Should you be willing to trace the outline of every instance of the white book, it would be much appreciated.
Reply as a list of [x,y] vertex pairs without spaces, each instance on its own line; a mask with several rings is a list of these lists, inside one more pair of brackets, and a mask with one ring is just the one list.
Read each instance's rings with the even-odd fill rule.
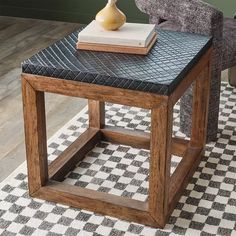
[[119,30],[115,31],[108,31],[104,29],[94,20],[85,28],[78,34],[78,43],[89,43],[100,44],[117,45],[121,46],[140,47],[147,47],[153,37],[155,33],[155,25],[153,24],[128,23],[125,23]]

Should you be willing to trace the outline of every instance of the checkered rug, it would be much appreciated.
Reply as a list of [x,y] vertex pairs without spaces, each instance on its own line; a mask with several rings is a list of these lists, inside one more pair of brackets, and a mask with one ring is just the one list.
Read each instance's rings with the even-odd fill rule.
[[[0,184],[0,235],[34,235],[38,236],[45,235],[66,235],[70,236],[77,235],[88,236],[92,235],[97,236],[118,236],[125,235],[129,236],[140,235],[148,236],[157,235],[186,235],[190,236],[205,235],[236,235],[236,90],[223,82],[221,99],[218,141],[207,145],[206,154],[186,189],[172,214],[168,223],[163,230],[144,226],[136,223],[124,221],[111,217],[101,215],[88,211],[73,208],[28,197],[26,164],[24,163]],[[102,142],[95,147],[77,167],[66,176],[63,182],[69,184],[139,200],[145,201],[148,193],[149,151],[137,149],[126,146]],[[119,105],[106,104],[106,124],[150,132],[150,114],[147,110]],[[55,134],[48,142],[48,154],[49,162],[53,160],[79,136],[87,127],[88,117],[86,108],[76,116],[64,127]],[[179,115],[179,107],[175,106],[174,133],[178,136],[184,136],[178,131]],[[171,170],[172,174],[178,163],[180,158],[173,155]]]

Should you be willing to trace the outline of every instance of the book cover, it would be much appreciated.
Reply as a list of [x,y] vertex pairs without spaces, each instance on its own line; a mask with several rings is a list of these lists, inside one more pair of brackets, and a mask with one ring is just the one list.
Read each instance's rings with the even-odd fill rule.
[[114,45],[134,47],[145,47],[149,44],[152,39],[155,32],[155,25],[153,24],[126,23],[119,30],[115,31],[107,31],[104,29],[94,20],[85,28],[78,34],[78,43],[88,43],[101,44]]

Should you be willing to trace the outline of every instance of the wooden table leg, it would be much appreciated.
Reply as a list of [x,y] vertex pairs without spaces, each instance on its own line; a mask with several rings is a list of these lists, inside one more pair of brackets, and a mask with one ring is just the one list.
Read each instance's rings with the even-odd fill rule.
[[183,191],[189,182],[189,180],[194,173],[198,166],[204,154],[204,151],[206,140],[207,121],[209,97],[211,72],[211,63],[210,56],[208,56],[207,61],[202,66],[198,74],[197,79],[194,75],[195,82],[194,87],[193,102],[192,125],[192,131],[189,144],[185,152],[181,161],[178,165],[171,177],[170,185],[169,200],[169,215],[171,214],[178,201],[181,196]]
[[88,100],[89,119],[89,127],[93,128],[102,129],[104,127],[105,123],[105,103],[103,102],[98,101],[94,100]]
[[34,90],[34,89],[27,80],[22,77],[22,87],[23,105],[24,115],[25,135],[26,153],[28,169],[29,193],[31,196],[38,190],[45,185],[48,180],[48,174],[47,151],[46,124],[45,117],[45,108],[44,93]]
[[208,118],[209,95],[210,91],[210,82],[211,74],[210,76],[211,71],[210,62],[209,62],[202,71],[199,75],[195,82],[194,88],[193,101],[192,125],[191,136],[191,140],[190,144],[192,147],[203,148],[205,147],[206,139],[207,124]]
[[168,211],[169,193],[170,172],[171,156],[172,125],[173,113],[171,105],[165,103],[157,108],[152,109],[151,116],[151,138],[150,149],[151,153],[150,164],[149,187],[149,211],[152,217],[164,228]]

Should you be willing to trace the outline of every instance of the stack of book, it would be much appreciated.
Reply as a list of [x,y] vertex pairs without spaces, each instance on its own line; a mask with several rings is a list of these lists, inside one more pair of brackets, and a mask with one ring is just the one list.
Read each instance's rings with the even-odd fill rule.
[[76,45],[77,49],[86,50],[97,51],[110,52],[125,53],[132,54],[147,55],[150,50],[155,43],[157,39],[157,35],[155,29],[155,25],[151,24],[126,23],[119,30],[115,31],[106,31],[94,20],[85,28],[78,34],[78,41]]

